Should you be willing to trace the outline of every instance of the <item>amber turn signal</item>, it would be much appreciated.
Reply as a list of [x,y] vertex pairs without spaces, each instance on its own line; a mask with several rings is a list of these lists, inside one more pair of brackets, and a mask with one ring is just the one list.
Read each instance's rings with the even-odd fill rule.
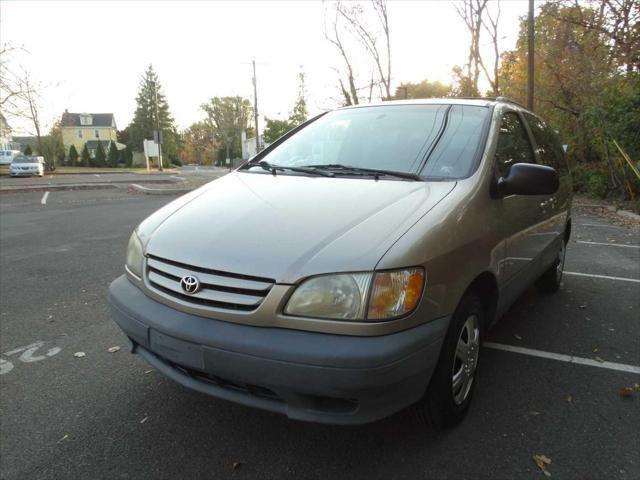
[[367,320],[381,320],[395,318],[407,314],[415,309],[421,297],[425,281],[425,272],[421,267],[401,270],[381,272],[375,274],[370,297]]

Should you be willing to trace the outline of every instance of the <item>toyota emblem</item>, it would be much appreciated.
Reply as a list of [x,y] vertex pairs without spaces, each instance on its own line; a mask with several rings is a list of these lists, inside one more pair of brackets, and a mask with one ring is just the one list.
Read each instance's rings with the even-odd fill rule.
[[200,283],[198,279],[194,276],[184,276],[180,281],[180,285],[184,292],[188,294],[195,294],[200,288]]

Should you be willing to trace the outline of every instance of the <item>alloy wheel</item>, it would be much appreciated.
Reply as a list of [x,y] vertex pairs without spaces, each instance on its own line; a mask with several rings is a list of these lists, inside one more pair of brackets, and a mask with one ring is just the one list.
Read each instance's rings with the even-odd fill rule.
[[480,343],[479,321],[477,315],[471,315],[467,319],[460,331],[454,355],[452,378],[452,390],[454,401],[457,405],[461,405],[466,399],[470,392],[478,362]]

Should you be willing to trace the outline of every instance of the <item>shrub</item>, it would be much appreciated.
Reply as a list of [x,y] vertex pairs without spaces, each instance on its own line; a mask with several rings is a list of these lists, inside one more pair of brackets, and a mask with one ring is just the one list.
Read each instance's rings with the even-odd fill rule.
[[81,153],[81,164],[83,167],[87,167],[91,166],[91,160],[87,145],[86,146],[86,142]]
[[79,155],[77,150],[75,146],[71,145],[68,156],[68,164],[71,166],[76,166],[78,162]]
[[106,165],[106,154],[105,149],[101,141],[98,141],[95,158],[95,166],[100,167],[105,167]]
[[601,164],[592,164],[576,163],[572,169],[573,187],[575,192],[585,194],[592,197],[601,198],[605,198],[609,190],[609,179],[607,171]]
[[108,166],[114,168],[118,166],[119,154],[115,142],[111,141],[109,147],[108,155],[107,158],[107,162]]
[[183,162],[179,159],[177,158],[173,158],[170,160],[172,165],[180,167],[183,166]]

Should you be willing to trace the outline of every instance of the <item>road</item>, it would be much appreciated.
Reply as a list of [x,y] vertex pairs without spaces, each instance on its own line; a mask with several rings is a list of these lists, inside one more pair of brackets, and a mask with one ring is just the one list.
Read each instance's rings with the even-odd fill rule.
[[43,177],[11,177],[7,175],[0,175],[0,192],[12,189],[24,189],[36,187],[43,189],[49,187],[56,189],[73,185],[93,186],[98,185],[111,185],[115,187],[132,183],[145,184],[176,184],[193,177],[200,177],[210,180],[226,174],[228,170],[224,168],[204,166],[186,166],[173,169],[164,173],[154,172],[150,174],[144,173],[106,172],[86,174],[47,174]]
[[[3,194],[0,198],[0,359],[0,475],[1,479],[130,478],[416,479],[545,478],[531,458],[540,453],[552,459],[548,468],[554,479],[640,478],[640,392],[623,399],[618,392],[623,387],[640,383],[638,372],[614,370],[609,363],[640,367],[640,235],[585,212],[574,212],[574,233],[569,247],[564,285],[556,295],[546,296],[529,289],[488,336],[493,348],[484,347],[474,403],[464,423],[442,434],[417,425],[406,411],[372,425],[345,428],[294,422],[280,416],[227,403],[188,390],[163,377],[125,349],[123,337],[110,318],[105,298],[109,282],[122,273],[125,248],[129,234],[140,220],[175,197],[132,195],[123,189],[51,192],[43,205],[43,192]],[[563,354],[591,360],[594,365],[571,363],[548,354]],[[525,348],[521,352],[505,351],[504,346]],[[115,345],[123,348],[113,354],[107,350]]]

